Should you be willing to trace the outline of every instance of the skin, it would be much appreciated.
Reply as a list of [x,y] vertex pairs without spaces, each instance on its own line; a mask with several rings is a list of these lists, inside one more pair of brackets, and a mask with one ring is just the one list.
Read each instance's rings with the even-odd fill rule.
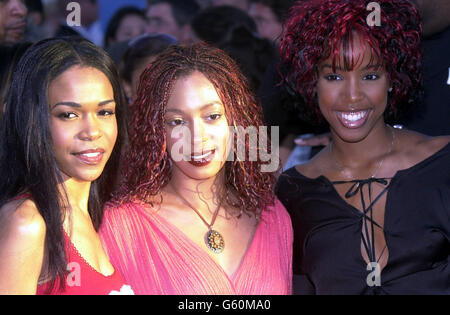
[[[188,76],[180,79],[175,83],[167,105],[166,116],[166,129],[167,149],[170,153],[174,144],[179,138],[171,139],[171,132],[176,125],[184,125],[195,135],[195,139],[189,145],[194,147],[197,140],[206,148],[216,147],[216,153],[213,160],[209,165],[202,167],[196,167],[185,161],[173,162],[173,173],[169,184],[162,189],[163,201],[157,213],[176,227],[200,248],[209,254],[212,259],[230,276],[237,270],[252,240],[257,226],[255,218],[243,214],[239,219],[234,216],[230,219],[230,214],[236,215],[240,212],[227,204],[219,204],[218,200],[224,190],[225,163],[224,159],[227,155],[228,124],[225,114],[225,107],[213,86],[205,76],[197,71]],[[225,249],[219,256],[208,249],[203,241],[207,228],[200,218],[183,199],[187,200],[200,214],[207,222],[211,221],[214,212],[218,209],[218,214],[214,228],[221,233],[225,240]]]
[[[364,53],[364,43],[356,36],[354,44],[353,57],[361,62],[351,71],[338,70],[334,73],[329,66],[332,62],[328,59],[317,65],[319,69],[317,87],[318,100],[321,112],[330,124],[332,143],[320,152],[307,163],[296,167],[299,172],[305,176],[315,178],[322,175],[332,181],[368,178],[373,175],[379,178],[392,178],[397,171],[411,167],[443,148],[450,141],[450,137],[440,137],[432,138],[407,130],[395,130],[385,124],[383,114],[387,104],[387,96],[390,85],[384,68],[374,69],[369,67],[370,56],[368,52]],[[346,128],[339,116],[340,112],[349,112],[362,109],[369,110],[366,121],[357,128]],[[383,230],[375,227],[375,240],[376,256],[379,260],[381,270],[386,266],[389,255],[389,249],[382,250],[386,246]],[[334,185],[335,190],[345,202],[362,211],[362,206],[359,193],[350,199],[344,197],[352,183],[340,185]],[[384,226],[384,219],[386,200],[386,193],[373,207],[374,219],[379,225]],[[374,182],[372,189],[372,196],[376,196],[386,187]],[[364,260],[368,263],[368,257],[361,242],[361,253]],[[367,186],[364,191],[366,206],[369,202]]]
[[27,9],[23,2],[19,0],[2,0],[0,3],[0,42],[18,42],[22,40],[25,32],[26,24]]
[[275,14],[273,12],[270,7],[259,3],[251,3],[248,14],[255,20],[260,36],[274,42],[278,46],[280,42],[280,39],[282,31],[282,25]]
[[[91,182],[99,177],[113,149],[117,135],[117,126],[114,113],[115,107],[113,89],[107,77],[97,69],[85,67],[73,66],[57,77],[50,83],[48,93],[50,120],[50,127],[57,164],[63,176],[63,181],[59,188],[67,192],[69,203],[63,211],[70,209],[70,215],[66,213],[63,225],[72,242],[84,259],[96,270],[105,275],[111,275],[114,270],[102,248],[100,241],[88,213],[88,199]],[[13,294],[34,294],[42,272],[45,268],[44,255],[46,225],[36,206],[32,200],[22,198],[6,204],[2,210],[0,244],[0,293]],[[105,150],[102,160],[94,165],[89,165],[81,161],[72,153],[99,147]]]

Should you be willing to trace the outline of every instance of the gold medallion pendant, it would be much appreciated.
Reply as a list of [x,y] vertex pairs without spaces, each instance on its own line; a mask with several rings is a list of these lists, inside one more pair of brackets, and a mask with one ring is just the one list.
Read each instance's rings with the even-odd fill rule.
[[208,248],[215,253],[221,253],[224,249],[225,245],[223,236],[218,232],[212,229],[210,229],[206,235],[205,238],[205,242]]

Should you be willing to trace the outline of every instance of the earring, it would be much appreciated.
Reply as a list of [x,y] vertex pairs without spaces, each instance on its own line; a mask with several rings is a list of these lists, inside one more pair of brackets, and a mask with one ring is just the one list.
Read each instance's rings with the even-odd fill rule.
[[392,92],[393,88],[391,86],[390,89],[387,91]]

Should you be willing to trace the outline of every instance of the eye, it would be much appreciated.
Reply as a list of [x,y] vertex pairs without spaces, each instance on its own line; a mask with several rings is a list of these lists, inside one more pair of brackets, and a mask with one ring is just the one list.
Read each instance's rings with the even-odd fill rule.
[[99,111],[98,115],[101,116],[110,116],[115,115],[115,112],[112,110],[103,110]]
[[326,75],[324,78],[328,81],[335,81],[342,80],[342,79],[339,75],[333,74],[328,74],[330,75]]
[[176,126],[183,125],[186,123],[180,118],[176,118],[169,120],[168,123],[170,126]]
[[212,115],[208,115],[207,118],[209,120],[216,121],[214,120],[218,120],[223,116],[220,114],[210,114]]
[[79,116],[75,113],[71,112],[64,112],[57,115],[57,117],[61,119],[68,120],[73,119]]
[[380,76],[376,74],[367,74],[369,75],[365,75],[363,78],[363,80],[375,80],[379,79]]

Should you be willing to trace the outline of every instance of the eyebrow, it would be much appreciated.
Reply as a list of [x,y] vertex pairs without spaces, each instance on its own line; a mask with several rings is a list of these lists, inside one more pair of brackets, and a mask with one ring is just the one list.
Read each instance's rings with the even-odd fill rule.
[[[81,108],[82,106],[81,104],[74,102],[59,102],[52,106],[52,110],[53,109],[58,106],[67,106],[77,108]],[[100,107],[104,106],[110,103],[115,102],[114,100],[104,100],[106,101],[99,102],[98,105]]]
[[[203,110],[208,107],[215,106],[223,106],[223,104],[218,102],[212,102],[214,103],[209,103],[204,105],[199,109],[202,110]],[[180,113],[184,113],[184,111],[179,109],[167,109],[166,112]]]

